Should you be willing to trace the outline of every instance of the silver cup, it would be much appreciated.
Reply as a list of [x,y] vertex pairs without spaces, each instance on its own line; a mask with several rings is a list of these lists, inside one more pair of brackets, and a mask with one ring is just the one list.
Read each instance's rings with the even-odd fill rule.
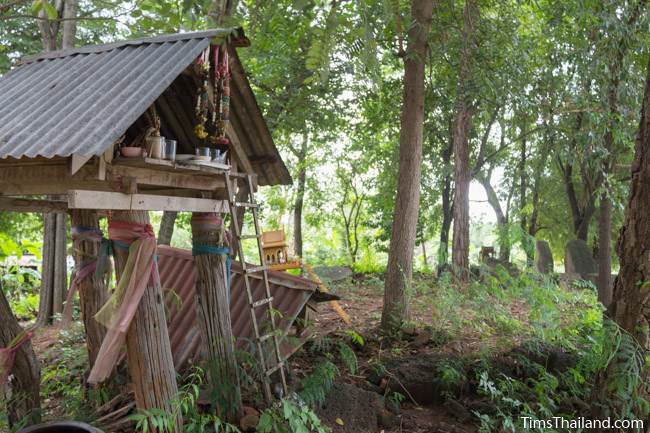
[[177,141],[175,140],[167,139],[165,142],[165,151],[164,155],[165,159],[173,161],[176,157],[177,145]]

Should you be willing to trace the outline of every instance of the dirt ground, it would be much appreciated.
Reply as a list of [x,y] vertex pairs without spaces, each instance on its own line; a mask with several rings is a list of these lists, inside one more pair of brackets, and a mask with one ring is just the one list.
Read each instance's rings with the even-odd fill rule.
[[[342,299],[338,302],[350,317],[351,325],[346,325],[328,303],[320,304],[318,313],[314,321],[318,338],[349,339],[348,331],[352,329],[366,340],[364,347],[357,347],[356,353],[360,370],[354,375],[348,374],[341,368],[341,376],[319,414],[325,424],[331,428],[333,433],[371,432],[448,433],[472,433],[478,430],[467,418],[465,412],[459,421],[458,414],[444,406],[439,398],[434,398],[435,390],[427,388],[428,384],[424,385],[422,402],[409,395],[401,383],[385,383],[380,380],[377,386],[368,381],[377,360],[382,358],[392,365],[405,364],[415,359],[441,359],[441,355],[454,358],[471,352],[486,344],[475,335],[468,334],[434,347],[431,343],[431,335],[424,330],[433,324],[433,304],[430,295],[415,295],[411,301],[411,316],[415,329],[404,345],[384,347],[377,337],[383,303],[382,284],[375,280],[366,281],[364,277],[358,277],[354,284],[334,284],[330,285]],[[390,402],[381,404],[382,408],[377,410],[375,400],[359,393],[365,391],[378,396],[384,401],[388,401],[393,390],[406,395],[397,411]],[[302,370],[314,362],[308,346],[292,358],[292,366]],[[336,422],[337,417],[342,424]]]
[[[476,418],[472,413],[486,404],[485,400],[466,390],[476,388],[476,383],[470,384],[472,372],[466,373],[470,379],[454,384],[452,389],[439,381],[440,364],[466,362],[487,347],[498,347],[497,338],[487,338],[472,330],[450,337],[433,334],[435,301],[430,290],[413,296],[410,303],[413,327],[401,342],[388,342],[378,335],[383,299],[381,281],[375,277],[356,276],[354,280],[329,286],[342,298],[340,304],[350,317],[352,324],[346,325],[328,303],[320,304],[315,320],[316,340],[307,344],[289,360],[294,376],[299,377],[310,372],[320,356],[313,349],[320,339],[342,340],[354,348],[358,362],[358,369],[353,375],[340,365],[340,374],[326,401],[317,411],[323,422],[331,428],[333,433],[393,432],[424,433],[473,433],[477,431]],[[43,364],[59,363],[61,355],[61,336],[55,327],[40,331],[33,342]],[[54,394],[43,402],[50,419],[65,417],[65,389],[58,389],[53,385]],[[514,303],[510,314],[524,321],[527,314],[525,306]],[[351,330],[363,337],[364,345],[354,344],[351,339]],[[84,375],[82,358],[73,374]],[[386,371],[377,374],[377,365],[385,366]],[[83,341],[71,342],[83,348]]]

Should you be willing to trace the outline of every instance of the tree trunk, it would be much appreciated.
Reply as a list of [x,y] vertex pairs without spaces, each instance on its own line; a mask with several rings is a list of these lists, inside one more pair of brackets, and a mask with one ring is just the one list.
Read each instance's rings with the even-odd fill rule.
[[171,241],[173,236],[174,227],[178,212],[174,211],[164,211],[161,221],[158,238],[158,245],[171,245]]
[[[129,328],[126,339],[127,347],[128,365],[138,408],[143,409],[159,408],[168,413],[173,413],[173,401],[177,396],[178,390],[165,314],[165,307],[159,280],[158,271],[156,266],[155,271],[155,284],[149,283],[145,290],[135,315]],[[114,213],[113,219],[142,224],[149,224],[149,217],[147,211],[119,211]],[[115,260],[116,274],[118,281],[128,257],[128,250],[117,248],[115,252]],[[177,431],[181,431],[182,420],[180,414],[177,414]]]
[[650,62],[649,62],[638,137],[636,142],[635,157],[632,167],[632,177],[625,219],[618,242],[617,250],[620,261],[620,270],[615,282],[612,302],[609,307],[609,315],[643,347],[647,347],[647,317],[644,317],[644,307],[650,295],[650,269],[648,265],[650,258],[650,183],[646,180],[650,179]]
[[428,260],[425,243],[427,242],[423,241],[422,240],[421,246],[423,258],[423,263],[425,268],[428,268],[429,264],[428,265]]
[[453,150],[453,127],[450,122],[449,134],[450,138],[448,144],[444,149],[442,153],[442,161],[446,173],[444,178],[441,197],[442,203],[442,219],[440,233],[440,240],[438,252],[438,276],[445,270],[448,263],[449,234],[452,221],[452,190],[451,186],[452,178],[450,172],[450,167],[451,157]]
[[54,261],[56,222],[56,214],[52,213],[47,213],[43,215],[43,238],[42,255],[41,278],[39,309],[37,324],[43,326],[50,324],[52,320],[52,307],[53,295],[54,273]]
[[469,280],[469,188],[471,177],[469,141],[469,133],[471,125],[472,115],[471,97],[469,88],[472,77],[473,47],[473,28],[477,12],[477,7],[472,0],[466,0],[464,10],[463,37],[463,50],[459,74],[458,95],[453,137],[454,141],[454,168],[455,188],[453,218],[453,235],[452,258],[453,271],[458,282],[465,283]]
[[[227,256],[222,254],[199,254],[194,256],[197,273],[196,284],[197,316],[202,342],[206,353],[209,393],[220,415],[231,422],[238,420],[242,408],[241,395],[237,369],[229,303],[230,297],[230,288]],[[225,233],[221,227],[222,221],[216,214],[195,213],[191,220],[193,240],[194,245],[206,245],[210,247],[223,247]]]
[[43,52],[48,52],[57,50],[56,32],[54,33],[50,22],[47,18],[47,14],[42,7],[38,15],[40,19],[36,20],[40,31],[43,48]]
[[62,49],[73,49],[75,46],[75,42],[77,22],[75,18],[77,17],[77,0],[65,0],[64,7],[63,17],[66,21],[63,21]]
[[519,170],[520,178],[520,183],[519,198],[521,215],[520,224],[522,235],[522,246],[526,255],[527,266],[531,269],[534,265],[535,245],[534,240],[530,237],[524,236],[528,231],[528,219],[526,215],[525,209],[527,205],[527,200],[526,200],[528,188],[526,167],[527,165],[527,151],[526,130],[526,119],[524,119],[523,126],[521,130],[523,138],[521,142]]
[[298,156],[298,165],[299,169],[297,190],[294,205],[294,253],[297,258],[301,258],[303,254],[302,217],[306,179],[306,157],[309,137],[307,132],[304,132],[301,147]]
[[384,331],[393,332],[401,326],[408,316],[408,306],[405,289],[411,284],[413,259],[419,208],[422,154],[424,110],[424,86],[425,60],[427,53],[427,40],[431,25],[434,2],[430,0],[413,0],[411,10],[413,23],[408,33],[408,47],[404,60],[405,68],[404,79],[403,108],[400,135],[399,166],[396,200],[392,227],[381,324]]
[[509,262],[511,248],[508,230],[508,219],[502,210],[501,205],[495,190],[492,187],[489,174],[486,176],[480,174],[475,177],[482,185],[486,193],[490,205],[495,213],[497,224],[497,229],[499,245],[499,260],[503,262]]
[[52,305],[52,314],[61,314],[63,310],[63,302],[66,297],[68,285],[67,272],[67,214],[63,213],[56,213],[55,218],[56,223],[55,234],[54,263],[54,275]]
[[611,268],[612,264],[611,255],[611,237],[612,203],[607,193],[602,193],[600,203],[598,250],[598,263],[599,267],[598,280],[598,300],[607,308],[611,302],[612,297],[611,274]]
[[[12,372],[13,378],[9,387],[11,395],[7,395],[6,406],[9,425],[11,427],[24,420],[27,425],[38,423],[40,419],[40,366],[32,347],[31,342],[27,341],[17,350]],[[13,314],[0,283],[0,347],[6,348],[23,330]],[[0,382],[0,399],[6,396],[2,394],[3,386]]]
[[[81,281],[78,287],[81,311],[86,335],[86,343],[89,359],[89,368],[92,369],[105,334],[105,328],[96,321],[94,317],[109,298],[104,279],[93,274]],[[76,269],[80,270],[88,260],[93,260],[98,256],[101,243],[87,240],[75,242],[75,257]],[[93,210],[71,210],[71,220],[73,226],[99,230],[99,220],[97,212]]]

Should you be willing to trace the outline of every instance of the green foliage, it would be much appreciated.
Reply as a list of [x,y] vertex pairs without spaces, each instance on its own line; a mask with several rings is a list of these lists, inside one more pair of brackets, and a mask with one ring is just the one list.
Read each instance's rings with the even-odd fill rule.
[[300,402],[296,403],[288,398],[274,404],[262,413],[257,427],[256,431],[260,433],[326,433],[330,430],[322,425],[315,413],[308,406]]
[[346,334],[350,337],[351,341],[354,345],[360,346],[364,346],[365,345],[365,341],[363,337],[353,329],[348,329],[350,330],[346,330]]
[[324,360],[316,365],[312,373],[301,380],[301,390],[299,393],[300,398],[309,406],[312,407],[322,404],[325,400],[327,394],[334,384],[334,380],[339,373],[339,370],[334,363],[328,360]]
[[342,361],[345,366],[352,375],[356,374],[358,367],[358,361],[355,353],[350,346],[343,342],[344,341],[339,341],[339,354]]
[[145,410],[141,409],[129,417],[136,425],[136,432],[143,433],[170,433],[176,431],[176,420],[179,413],[183,418],[183,431],[189,433],[241,433],[237,427],[222,420],[214,414],[200,411],[197,405],[201,387],[205,382],[205,372],[198,367],[194,367],[187,377],[177,396],[171,403],[172,408],[170,412],[156,408]]

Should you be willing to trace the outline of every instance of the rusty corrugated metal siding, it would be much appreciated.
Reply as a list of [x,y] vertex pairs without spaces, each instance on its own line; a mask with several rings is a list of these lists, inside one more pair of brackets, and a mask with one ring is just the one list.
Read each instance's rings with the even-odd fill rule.
[[[196,274],[193,257],[190,251],[164,246],[158,246],[158,260],[161,283],[164,290],[173,290],[177,295],[167,294],[166,301],[168,309],[169,331],[174,361],[177,368],[182,367],[187,361],[199,358],[201,343],[196,321],[195,288]],[[270,292],[274,298],[272,306],[282,314],[282,320],[276,320],[277,328],[283,331],[286,337],[297,316],[310,298],[317,290],[317,285],[308,280],[281,272],[269,271]],[[230,309],[233,333],[237,339],[237,348],[244,350],[251,350],[254,335],[248,302],[241,270],[241,265],[233,261],[232,268],[231,301]],[[263,279],[252,277],[252,291],[256,300],[265,297]],[[283,355],[287,356],[296,349],[296,345],[302,342],[298,339],[284,338],[282,344]],[[260,329],[268,325],[265,308],[257,308],[256,312]]]

